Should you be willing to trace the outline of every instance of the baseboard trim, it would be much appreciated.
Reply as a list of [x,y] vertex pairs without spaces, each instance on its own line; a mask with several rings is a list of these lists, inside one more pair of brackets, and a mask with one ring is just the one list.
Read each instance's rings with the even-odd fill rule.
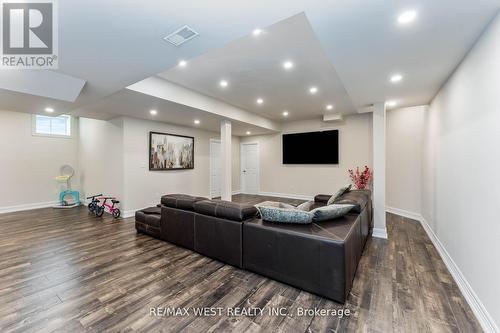
[[280,197],[292,199],[305,200],[309,201],[314,199],[314,197],[305,195],[290,194],[286,193],[270,192],[261,192],[263,191],[259,192],[259,195],[265,196]]
[[422,217],[420,214],[413,212],[397,208],[386,206],[386,212],[401,216],[418,221],[421,221]]
[[12,206],[0,207],[0,214],[7,213],[17,212],[22,211],[51,207],[58,204],[60,202],[58,201],[51,201],[47,202],[43,202],[35,203],[24,204]]
[[373,228],[372,233],[372,237],[384,239],[388,239],[387,230],[384,228]]
[[500,331],[494,320],[482,303],[461,271],[437,236],[422,215],[419,220],[419,221],[434,245],[459,288],[462,294],[466,300],[483,329],[487,333],[500,333]]
[[461,271],[437,236],[432,229],[424,217],[420,214],[391,207],[386,207],[387,212],[409,218],[420,222],[427,235],[435,247],[448,270],[452,276],[458,287],[482,328],[487,333],[500,333],[500,331],[497,325],[477,295],[474,291],[464,275]]
[[235,195],[242,194],[242,190],[240,189],[238,190],[232,191],[232,195]]

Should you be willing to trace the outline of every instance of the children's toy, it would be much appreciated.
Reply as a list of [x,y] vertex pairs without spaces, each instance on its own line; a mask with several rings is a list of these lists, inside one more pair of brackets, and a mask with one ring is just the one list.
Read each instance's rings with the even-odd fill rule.
[[[117,204],[121,201],[117,201],[115,197],[99,197],[98,200],[103,200],[101,205],[99,206],[97,203],[95,210],[95,215],[100,218],[103,214],[105,210],[105,208],[108,208],[110,215],[111,213],[114,218],[116,218],[120,217],[121,212],[119,208],[115,207],[115,204]],[[107,200],[109,200],[113,203],[111,205],[107,203]]]
[[[61,191],[59,195],[59,204],[52,208],[72,208],[76,207],[80,205],[80,195],[79,191],[73,191],[71,188],[71,179],[74,174],[74,169],[69,165],[63,165],[60,169],[60,175],[55,177],[55,180],[60,183],[61,183],[64,190]],[[73,198],[73,202],[69,202],[67,199],[68,196]]]
[[89,199],[91,199],[91,201],[88,205],[88,208],[91,213],[95,214],[96,209],[99,202],[99,199],[96,197],[100,197],[104,195],[102,194],[91,196],[86,198]]

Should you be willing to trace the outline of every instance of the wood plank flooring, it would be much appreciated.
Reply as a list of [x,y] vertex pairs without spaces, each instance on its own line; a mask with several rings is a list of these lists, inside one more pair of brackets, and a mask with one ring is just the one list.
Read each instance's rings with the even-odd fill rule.
[[[0,332],[270,332],[479,332],[480,328],[444,264],[422,228],[417,222],[388,214],[389,240],[370,239],[360,263],[352,291],[345,306],[351,312],[350,316],[295,315],[299,308],[340,309],[344,306],[264,277],[226,265],[185,249],[135,232],[133,218],[114,220],[108,216],[96,218],[88,214],[85,207],[66,210],[43,209],[0,215]],[[208,307],[225,309],[238,307],[271,309],[283,307],[288,311],[288,315],[206,316],[152,316],[149,309],[158,307]],[[253,204],[276,198],[258,196],[236,195],[233,200]],[[277,199],[295,204],[301,200]]]

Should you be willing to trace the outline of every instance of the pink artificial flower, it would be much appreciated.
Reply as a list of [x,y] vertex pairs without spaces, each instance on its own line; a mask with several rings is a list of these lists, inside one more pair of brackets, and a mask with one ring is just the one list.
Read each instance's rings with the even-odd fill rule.
[[373,177],[373,172],[366,165],[364,169],[361,173],[358,166],[357,168],[356,166],[356,172],[349,168],[348,173],[350,178],[353,182],[356,188],[359,189],[365,189],[369,184]]

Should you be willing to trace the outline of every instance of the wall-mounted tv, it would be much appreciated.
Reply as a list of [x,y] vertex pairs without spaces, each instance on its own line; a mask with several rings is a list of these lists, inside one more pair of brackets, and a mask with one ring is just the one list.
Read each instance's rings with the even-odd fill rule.
[[338,164],[339,160],[339,135],[338,130],[330,130],[328,131],[314,132],[287,134],[283,134],[282,140],[283,164]]

